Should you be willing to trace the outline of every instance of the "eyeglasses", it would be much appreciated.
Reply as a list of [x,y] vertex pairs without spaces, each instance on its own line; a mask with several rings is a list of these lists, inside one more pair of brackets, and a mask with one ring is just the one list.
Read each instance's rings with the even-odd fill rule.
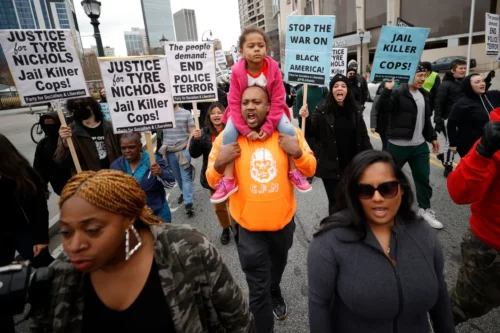
[[386,199],[394,198],[398,194],[399,190],[399,181],[393,181],[387,182],[381,184],[376,188],[371,185],[365,184],[358,184],[358,195],[360,199],[371,199],[376,191],[378,191],[380,195]]

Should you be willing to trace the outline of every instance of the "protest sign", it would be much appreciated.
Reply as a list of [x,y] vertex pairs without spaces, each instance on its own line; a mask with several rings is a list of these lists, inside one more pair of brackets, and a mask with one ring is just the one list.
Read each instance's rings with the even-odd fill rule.
[[104,116],[105,120],[110,121],[111,121],[111,116],[109,110],[109,104],[106,102],[100,102],[101,110]]
[[223,79],[224,75],[224,74],[218,65],[216,65],[216,77],[222,79]]
[[399,17],[398,16],[396,25],[402,27],[414,27],[414,25],[403,19]]
[[240,57],[239,56],[238,48],[236,46],[232,46],[231,49],[231,53],[233,60],[234,65],[237,61],[238,61]]
[[499,29],[500,15],[496,14],[486,13],[486,53],[487,56],[498,56],[499,52]]
[[224,51],[222,50],[217,50],[215,51],[216,63],[218,65],[222,65],[220,64],[226,65],[227,63],[226,57]]
[[106,58],[98,59],[105,89],[114,131],[115,134],[130,132],[142,132],[175,127],[175,122],[172,99],[165,58],[161,56],[142,56],[140,57]]
[[212,42],[180,42],[176,43],[166,43],[165,49],[170,79],[171,89],[174,103],[198,102],[216,100],[217,98],[217,91],[214,54]]
[[330,74],[332,52],[335,20],[335,16],[288,16],[286,29],[286,48],[285,71],[285,80],[288,82],[322,85],[328,85]]
[[347,48],[333,48],[331,62],[331,72],[330,77],[332,77],[338,74],[346,75],[347,67]]
[[426,28],[401,27],[393,26],[383,26],[381,33],[372,67],[371,78],[372,82],[390,81],[394,78],[397,82],[402,83],[413,82],[414,76],[422,54],[430,29]]
[[0,30],[0,44],[1,44],[23,105],[41,103],[57,100],[89,96],[87,86],[78,55],[75,49],[70,30],[41,30],[27,29],[17,30]]

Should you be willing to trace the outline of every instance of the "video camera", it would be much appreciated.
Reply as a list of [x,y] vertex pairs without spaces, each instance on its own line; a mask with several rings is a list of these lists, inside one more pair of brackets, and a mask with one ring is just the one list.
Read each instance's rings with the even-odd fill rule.
[[50,285],[52,278],[52,269],[48,267],[38,268],[32,278],[33,269],[29,263],[13,263],[7,266],[0,267],[0,316],[12,316],[24,313],[26,303],[31,304],[32,309],[36,307],[48,299],[50,291]]

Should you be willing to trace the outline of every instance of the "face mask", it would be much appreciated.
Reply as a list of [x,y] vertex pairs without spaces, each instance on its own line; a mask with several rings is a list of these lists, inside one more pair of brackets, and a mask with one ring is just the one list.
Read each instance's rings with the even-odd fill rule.
[[91,111],[87,108],[83,106],[79,106],[74,110],[73,115],[76,120],[82,121],[87,119],[90,118],[91,114]]
[[100,95],[100,98],[102,102],[107,102],[106,96],[102,95]]
[[60,125],[52,124],[48,124],[46,125],[42,125],[42,128],[45,134],[49,137],[54,138],[58,136],[59,126]]
[[350,80],[348,81],[354,82],[356,80],[356,76],[352,76],[348,78]]

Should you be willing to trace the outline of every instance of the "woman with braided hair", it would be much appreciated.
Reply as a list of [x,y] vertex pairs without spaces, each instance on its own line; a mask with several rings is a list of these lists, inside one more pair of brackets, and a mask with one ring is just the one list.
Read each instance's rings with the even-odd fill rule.
[[224,332],[255,332],[254,322],[241,292],[215,248],[207,238],[191,227],[163,223],[146,205],[146,196],[134,178],[122,172],[111,170],[81,172],[73,177],[62,191],[59,204],[62,242],[66,255],[54,261],[50,297],[45,304],[36,308],[34,318],[34,332],[95,332],[99,331],[128,332],[191,332],[195,333]]

